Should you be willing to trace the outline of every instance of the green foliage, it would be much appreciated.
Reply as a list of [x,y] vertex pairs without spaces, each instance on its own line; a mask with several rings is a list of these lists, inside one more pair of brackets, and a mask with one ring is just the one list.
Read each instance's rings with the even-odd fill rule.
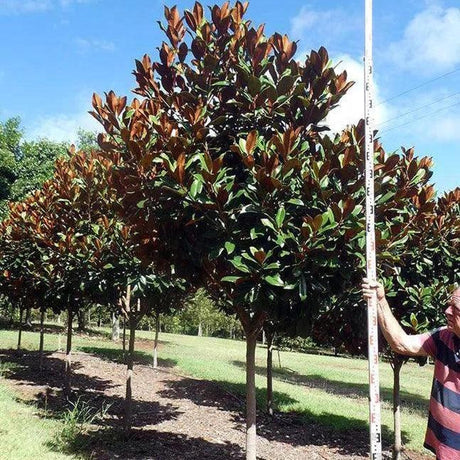
[[111,405],[103,403],[101,408],[94,407],[79,397],[75,402],[69,402],[70,407],[66,409],[62,416],[62,430],[56,435],[53,443],[59,450],[73,452],[77,451],[83,447],[81,443],[89,442],[81,435],[86,433],[96,421],[103,420]]
[[21,155],[16,168],[17,179],[11,188],[11,195],[10,199],[16,201],[23,199],[28,194],[42,186],[46,180],[50,179],[53,175],[55,167],[56,158],[67,157],[68,144],[51,141],[45,139],[41,139],[37,141],[27,141],[22,143],[21,148]]
[[[328,177],[337,165],[324,160],[318,133],[326,129],[321,123],[351,85],[344,73],[337,75],[324,48],[312,52],[302,64],[295,61],[296,43],[278,34],[266,36],[262,27],[256,28],[243,18],[248,5],[237,2],[232,8],[227,4],[212,7],[212,19],[206,18],[199,2],[182,18],[177,8],[165,8],[166,25],[161,25],[169,42],[161,45],[158,62],[152,63],[147,55],[136,64],[137,93],[143,98],[126,105],[126,99],[109,92],[104,103],[98,95],[93,96],[94,114],[108,133],[98,142],[107,155],[119,155],[124,159],[118,173],[124,185],[125,207],[131,206],[140,233],[151,235],[151,243],[145,237],[142,244],[164,243],[178,270],[202,273],[213,296],[227,298],[236,308],[245,328],[260,325],[267,313],[276,317],[308,298],[308,308],[314,311],[326,291],[337,289],[343,278],[339,269],[343,262],[334,252],[342,243],[347,227],[343,217],[358,218],[352,212],[354,204],[340,188],[340,183],[329,183]],[[330,206],[330,200],[343,204],[334,212]]]
[[[185,306],[177,306],[176,310],[169,314],[161,314],[161,327],[164,332],[188,334],[189,335],[198,335],[233,338],[242,336],[240,323],[234,315],[230,315],[221,310],[214,300],[206,293],[205,289],[201,288],[184,300]],[[154,319],[150,317],[144,319],[140,325],[144,329],[148,327],[151,331],[154,327]]]
[[44,182],[52,177],[54,170],[54,163],[56,159],[67,155],[68,144],[64,143],[59,143],[43,139],[35,141],[24,141],[19,118],[11,118],[0,124],[0,220],[7,216],[7,204],[10,200],[17,201],[22,199],[31,192],[40,188]]
[[77,149],[82,151],[89,152],[92,150],[98,150],[99,148],[97,141],[97,132],[85,130],[80,128],[77,132],[77,136],[76,147]]

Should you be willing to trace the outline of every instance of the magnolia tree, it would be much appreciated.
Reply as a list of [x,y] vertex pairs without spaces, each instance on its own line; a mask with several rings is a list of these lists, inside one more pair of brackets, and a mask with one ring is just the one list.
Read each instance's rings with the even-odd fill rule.
[[[459,258],[458,190],[451,192],[436,201],[433,187],[430,183],[432,162],[430,158],[416,158],[412,149],[402,149],[401,154],[386,155],[381,145],[376,144],[375,184],[376,196],[376,234],[378,275],[384,282],[396,316],[409,331],[420,332],[440,324],[442,313],[438,306],[445,304],[442,300],[447,294],[456,277],[455,261]],[[367,354],[367,344],[365,312],[359,289],[335,296],[334,301],[316,320],[312,335],[317,342],[343,348],[354,354]],[[394,457],[399,458],[401,450],[400,410],[399,383],[401,366],[407,359],[388,350],[394,375],[394,416],[395,434]],[[354,283],[356,288],[360,283],[360,273],[364,272],[365,262],[361,253],[365,243],[365,235],[362,230],[349,243],[348,250],[356,254],[360,270],[354,272]],[[385,348],[381,341],[381,350]]]
[[127,201],[139,209],[130,222],[145,230],[144,245],[158,251],[164,246],[179,271],[198,271],[210,290],[227,297],[240,318],[247,339],[247,457],[253,459],[256,454],[254,362],[256,339],[266,318],[276,311],[302,301],[313,311],[321,305],[327,292],[338,291],[347,280],[347,270],[354,262],[342,248],[360,225],[360,211],[339,180],[329,180],[335,169],[346,165],[346,155],[334,151],[334,161],[327,158],[320,140],[321,123],[350,86],[345,73],[337,75],[324,48],[313,52],[301,64],[295,60],[296,44],[280,34],[265,36],[263,26],[255,28],[244,16],[248,5],[238,2],[232,7],[227,4],[211,7],[211,19],[206,18],[199,2],[182,18],[177,8],[165,8],[166,24],[162,26],[168,41],[161,44],[158,63],[145,56],[136,65],[137,94],[142,97],[127,104],[127,99],[108,92],[105,102],[96,94],[93,99],[94,114],[104,127],[107,135],[99,137],[99,145],[109,155],[121,155],[122,161],[118,169]]

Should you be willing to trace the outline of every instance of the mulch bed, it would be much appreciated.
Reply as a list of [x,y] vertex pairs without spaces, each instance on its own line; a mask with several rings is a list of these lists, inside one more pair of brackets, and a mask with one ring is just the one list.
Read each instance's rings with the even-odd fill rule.
[[[128,437],[122,431],[126,369],[125,365],[108,360],[86,353],[73,353],[72,360],[74,398],[99,408],[109,407],[103,419],[91,431],[82,433],[69,450],[86,458],[105,460],[114,459],[155,459],[159,460],[192,459],[244,459],[245,437],[244,401],[213,383],[181,375],[169,368],[154,369],[150,366],[138,364],[134,366],[133,387],[133,428]],[[272,419],[261,412],[258,416],[258,458],[262,460],[304,460],[328,459],[349,460],[368,459],[368,434],[362,431],[354,430],[338,433],[314,423],[307,423],[295,414],[278,414]],[[63,382],[64,354],[57,352],[46,356],[43,371],[37,371],[38,361],[36,352],[19,352],[3,349],[0,353],[1,362],[10,361],[18,364],[5,381],[26,401],[37,403],[51,416],[59,414],[66,403],[62,398],[61,391]],[[428,460],[434,457],[410,451],[403,453],[403,460]],[[383,458],[391,458],[388,445]]]

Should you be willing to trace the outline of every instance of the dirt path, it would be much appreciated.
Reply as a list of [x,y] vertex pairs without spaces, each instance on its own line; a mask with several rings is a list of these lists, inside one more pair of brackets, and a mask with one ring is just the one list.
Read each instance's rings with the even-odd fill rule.
[[[97,429],[81,436],[73,447],[74,451],[88,458],[104,460],[115,459],[154,459],[158,460],[189,459],[243,459],[245,441],[244,402],[213,383],[182,376],[167,368],[154,369],[144,365],[136,365],[134,369],[134,387],[133,430],[128,443],[124,440],[120,429],[125,388],[125,366],[99,357],[84,353],[74,353],[73,358],[73,390],[92,406],[101,408],[105,404],[110,404],[107,414]],[[337,434],[313,423],[307,424],[294,414],[282,414],[272,420],[261,413],[258,417],[258,458],[262,460],[321,460],[325,459],[350,460],[367,459],[368,436],[358,430]],[[60,395],[63,373],[63,353],[55,353],[47,356],[44,371],[37,372],[37,356],[31,352],[18,356],[15,352],[1,351],[0,359],[18,362],[18,367],[7,380],[25,400],[37,400],[50,411],[59,410],[63,402]],[[402,459],[427,460],[433,458],[409,451]]]

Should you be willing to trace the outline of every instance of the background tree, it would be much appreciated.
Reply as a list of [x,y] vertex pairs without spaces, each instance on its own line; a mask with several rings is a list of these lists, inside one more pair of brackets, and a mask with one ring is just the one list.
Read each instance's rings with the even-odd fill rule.
[[[430,183],[432,161],[428,158],[416,158],[412,149],[402,149],[401,154],[386,155],[381,145],[377,142],[375,147],[376,155],[375,177],[376,203],[376,228],[378,275],[385,283],[396,317],[414,331],[420,332],[425,328],[440,325],[440,295],[448,292],[448,285],[453,283],[456,276],[454,266],[458,256],[458,217],[454,218],[456,193],[448,194],[449,199],[444,198],[440,200],[445,206],[439,206],[434,197],[434,188]],[[360,273],[364,273],[365,261],[362,252],[365,242],[365,235],[362,228],[349,243],[347,249],[357,256],[356,262],[360,270],[353,272],[355,291],[341,292],[317,319],[313,332],[314,339],[319,343],[344,348],[350,353],[367,355],[367,335],[364,327],[366,314],[358,287],[360,283]],[[394,374],[394,404],[395,438],[394,457],[399,459],[401,444],[399,382],[401,366],[407,359],[390,352],[390,361]],[[355,131],[353,138],[362,140],[362,135]],[[449,208],[450,220],[443,215]],[[334,141],[340,147],[337,137]]]
[[29,193],[40,188],[44,182],[53,176],[55,158],[66,156],[68,147],[68,143],[59,143],[44,139],[29,141],[23,140],[23,132],[20,126],[20,118],[11,118],[0,124],[0,219],[6,216],[7,202],[11,200],[16,201],[23,199]]

